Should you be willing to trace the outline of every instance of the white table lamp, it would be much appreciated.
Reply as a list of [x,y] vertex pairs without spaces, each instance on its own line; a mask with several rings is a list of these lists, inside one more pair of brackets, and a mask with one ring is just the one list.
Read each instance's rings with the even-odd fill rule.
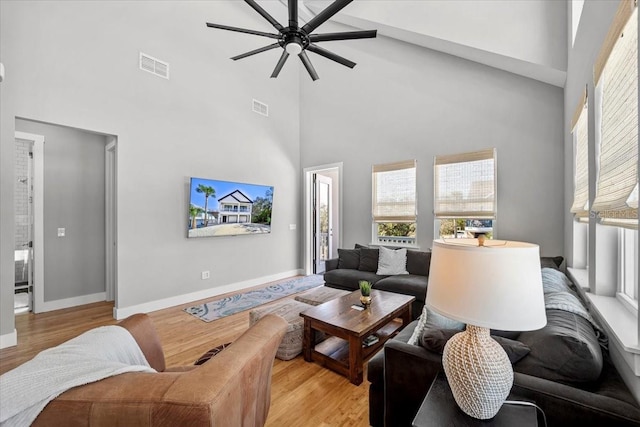
[[477,239],[434,240],[433,245],[426,301],[427,306],[441,315],[466,323],[466,330],[455,335],[447,342],[443,354],[443,366],[455,400],[464,412],[477,419],[489,419],[496,415],[509,393],[513,384],[513,372],[511,364],[503,348],[490,337],[490,329],[520,331],[540,329],[546,325],[546,320],[539,253],[539,246],[532,244],[512,241],[486,240],[482,246]]

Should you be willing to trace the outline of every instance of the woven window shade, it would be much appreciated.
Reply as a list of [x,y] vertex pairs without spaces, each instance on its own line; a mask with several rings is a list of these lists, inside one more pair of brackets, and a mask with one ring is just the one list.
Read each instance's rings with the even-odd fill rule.
[[576,117],[573,129],[573,133],[576,142],[575,167],[575,179],[574,200],[570,212],[572,212],[576,218],[586,218],[589,214],[588,208],[589,194],[589,180],[588,157],[588,119],[586,97],[583,97],[573,117]]
[[600,151],[596,196],[591,210],[596,212],[601,222],[605,224],[637,229],[638,187],[637,165],[638,161],[638,82],[637,51],[638,47],[637,8],[623,28],[623,32],[613,47],[601,74],[602,94],[602,117]]
[[373,191],[372,198],[372,212],[374,222],[416,222],[417,213],[416,202],[416,160],[407,161],[387,164],[374,165],[372,169],[372,187]]
[[444,219],[450,218],[496,219],[496,149],[488,149],[483,151],[441,156],[436,156],[434,166],[434,213],[436,218]]

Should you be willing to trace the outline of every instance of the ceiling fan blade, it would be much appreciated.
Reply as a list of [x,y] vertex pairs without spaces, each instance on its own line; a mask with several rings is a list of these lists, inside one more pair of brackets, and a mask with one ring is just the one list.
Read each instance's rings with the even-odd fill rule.
[[284,65],[289,56],[289,53],[285,50],[284,50],[270,78],[277,78]]
[[235,60],[237,60],[242,59],[255,54],[270,50],[281,46],[280,45],[279,43],[275,43],[270,45],[250,51],[240,55],[235,56],[230,59]]
[[244,1],[248,4],[257,12],[264,18],[268,21],[280,32],[283,30],[283,26],[259,5],[253,0],[246,0]]
[[351,39],[374,38],[377,36],[377,30],[366,30],[362,31],[340,32],[336,33],[314,34],[309,35],[310,42],[321,42],[328,41],[347,40]]
[[289,23],[289,27],[297,29],[298,27],[298,0],[288,0],[288,9]]
[[299,56],[304,65],[307,70],[313,81],[315,81],[320,78],[319,77],[316,71],[310,61],[305,51],[303,51],[297,56]]
[[261,36],[271,38],[278,39],[282,36],[279,34],[275,34],[246,29],[217,24],[210,23],[206,22],[207,27],[220,29],[237,32]]
[[350,68],[352,68],[357,64],[347,59],[327,50],[313,44],[309,44],[307,47],[307,51],[308,50],[322,56],[339,63]]
[[335,14],[352,2],[354,0],[336,0],[336,1],[323,10],[306,24],[301,28],[308,34],[314,30],[329,19]]

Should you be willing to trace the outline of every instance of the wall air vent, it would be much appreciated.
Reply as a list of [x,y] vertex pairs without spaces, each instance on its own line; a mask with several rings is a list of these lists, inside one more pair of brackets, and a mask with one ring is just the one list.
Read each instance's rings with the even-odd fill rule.
[[252,108],[253,112],[269,117],[269,110],[268,105],[259,101],[255,99],[253,99],[253,100]]
[[169,64],[141,52],[140,51],[139,58],[139,65],[140,69],[151,73],[162,78],[169,79]]

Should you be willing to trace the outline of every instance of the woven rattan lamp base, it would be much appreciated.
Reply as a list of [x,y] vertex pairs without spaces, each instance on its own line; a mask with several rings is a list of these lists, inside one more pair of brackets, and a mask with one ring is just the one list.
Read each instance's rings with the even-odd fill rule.
[[490,338],[490,329],[468,325],[466,330],[455,335],[447,342],[443,354],[443,366],[454,398],[461,410],[470,416],[479,419],[489,419],[494,417],[501,407],[509,393],[513,384],[513,372],[511,364],[504,350],[496,341]]

